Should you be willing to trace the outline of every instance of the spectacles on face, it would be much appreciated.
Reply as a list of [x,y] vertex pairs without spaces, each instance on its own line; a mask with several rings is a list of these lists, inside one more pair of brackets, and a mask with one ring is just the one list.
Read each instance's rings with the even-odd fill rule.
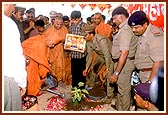
[[29,16],[26,18],[35,18],[33,16]]

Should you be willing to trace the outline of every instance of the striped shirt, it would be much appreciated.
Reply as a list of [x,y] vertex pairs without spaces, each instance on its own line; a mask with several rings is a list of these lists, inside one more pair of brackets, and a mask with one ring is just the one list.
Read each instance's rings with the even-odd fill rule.
[[[81,28],[86,25],[86,22],[85,24],[82,20],[76,27],[75,24],[71,24],[70,27],[70,34],[79,35],[81,35],[82,31],[82,29]],[[87,53],[86,52],[82,53],[76,51],[72,51],[71,54],[71,58],[75,58],[79,59],[85,56],[86,56]]]

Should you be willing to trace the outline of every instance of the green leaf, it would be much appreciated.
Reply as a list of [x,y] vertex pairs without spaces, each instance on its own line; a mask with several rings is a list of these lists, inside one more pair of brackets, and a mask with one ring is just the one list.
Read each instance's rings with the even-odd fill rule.
[[74,97],[74,99],[77,99],[78,98],[78,94],[75,94]]
[[83,99],[83,95],[86,94],[88,94],[88,91],[86,89],[82,89],[82,90],[78,88],[85,85],[84,84],[83,82],[80,82],[78,83],[79,87],[73,87],[71,93],[74,105],[76,105]]
[[72,87],[72,91],[73,90],[77,89],[77,87]]
[[90,93],[85,89],[82,89],[82,92],[88,94]]
[[77,91],[76,93],[77,97],[79,94]]
[[81,89],[77,89],[77,92],[80,93],[81,93]]
[[72,98],[72,101],[75,102],[75,98]]
[[81,101],[81,96],[78,96],[77,100],[78,98],[78,101]]
[[84,86],[84,83],[83,82],[79,82],[78,85],[79,87]]
[[77,99],[76,101],[75,99],[74,105],[76,106],[78,103]]
[[71,91],[72,94],[76,92],[77,91]]

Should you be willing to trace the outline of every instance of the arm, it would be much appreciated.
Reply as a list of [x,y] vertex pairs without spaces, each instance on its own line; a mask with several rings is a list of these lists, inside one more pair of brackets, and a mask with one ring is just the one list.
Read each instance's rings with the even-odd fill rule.
[[25,35],[26,34],[33,28],[35,29],[35,23],[32,21],[29,22],[29,27],[24,30]]
[[53,47],[58,44],[62,42],[63,44],[66,37],[67,32],[68,33],[67,29],[62,27],[61,29],[56,32],[54,31],[55,32],[51,32],[54,30],[50,29],[45,32],[45,34],[47,37],[46,38],[47,44],[49,47]]
[[148,44],[150,48],[150,58],[151,58],[153,62],[152,71],[149,78],[150,81],[153,80],[157,73],[159,67],[165,64],[163,64],[164,60],[164,40],[163,36],[157,36],[159,37],[152,39],[154,40],[149,42],[151,43],[148,43]]
[[118,64],[113,74],[112,75],[110,80],[112,84],[113,83],[116,82],[118,78],[118,75],[121,71],[126,62],[127,54],[128,56],[129,51],[125,50],[123,51],[121,51],[121,55],[120,55]]
[[152,69],[152,71],[149,78],[149,81],[152,81],[156,75],[159,67],[162,65],[163,65],[163,61],[156,61],[158,62],[154,62]]
[[92,45],[90,41],[86,43],[88,44],[86,45],[87,47],[87,51],[88,55],[87,53],[86,64],[86,68],[83,72],[83,75],[86,76],[87,76],[88,71],[90,66],[92,62],[94,52],[92,48],[91,49],[91,45]]
[[100,40],[99,43],[98,43],[101,49],[103,56],[105,59],[105,61],[106,69],[110,69],[111,59],[112,61],[111,56],[111,51],[110,53],[111,48],[111,44],[110,43],[108,43],[112,41],[108,40],[108,38],[104,38]]
[[120,55],[118,64],[115,70],[116,71],[120,73],[124,65],[125,65],[127,56],[129,52],[125,50],[123,51],[121,51],[121,55]]
[[33,27],[30,26],[24,30],[24,34],[27,34]]

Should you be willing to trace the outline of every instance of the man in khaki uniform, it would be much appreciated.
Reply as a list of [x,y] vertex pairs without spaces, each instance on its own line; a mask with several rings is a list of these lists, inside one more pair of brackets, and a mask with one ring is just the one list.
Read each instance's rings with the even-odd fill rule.
[[[87,52],[86,65],[86,69],[83,71],[83,75],[86,76],[88,72],[89,66],[92,72],[89,80],[90,84],[94,84],[97,73],[95,71],[97,70],[93,70],[94,64],[92,66],[91,64],[94,52],[96,52],[97,56],[96,58],[97,62],[102,63],[106,65],[106,69],[103,73],[107,75],[107,84],[111,83],[110,82],[110,77],[113,71],[112,69],[113,67],[113,63],[111,57],[110,50],[111,52],[111,44],[112,46],[110,39],[108,39],[104,36],[103,35],[95,34],[95,27],[93,26],[85,26],[81,29],[86,32],[85,38],[87,41]],[[108,85],[107,86],[107,95],[108,99],[104,100],[108,103],[111,103],[112,98],[113,94],[113,88]],[[90,67],[91,65],[92,67]],[[97,69],[99,69],[98,67]]]
[[143,11],[137,11],[131,15],[128,21],[128,23],[131,27],[135,35],[139,37],[138,46],[137,44],[137,49],[135,57],[135,64],[136,68],[140,70],[139,76],[142,83],[147,82],[151,83],[154,78],[156,75],[158,68],[163,64],[164,58],[164,35],[162,31],[157,27],[153,25],[149,24],[149,21],[146,15]]
[[113,10],[112,15],[113,21],[118,27],[119,25],[119,30],[115,37],[113,39],[112,52],[112,59],[114,63],[114,72],[112,75],[110,80],[112,84],[113,83],[116,82],[118,89],[116,105],[111,105],[112,107],[116,106],[114,107],[119,111],[128,111],[130,107],[131,91],[131,82],[130,84],[131,79],[131,75],[134,69],[135,69],[134,64],[134,59],[137,43],[137,39],[131,29],[127,23],[128,20],[127,19],[129,16],[128,12],[122,7],[117,7],[117,8]]

